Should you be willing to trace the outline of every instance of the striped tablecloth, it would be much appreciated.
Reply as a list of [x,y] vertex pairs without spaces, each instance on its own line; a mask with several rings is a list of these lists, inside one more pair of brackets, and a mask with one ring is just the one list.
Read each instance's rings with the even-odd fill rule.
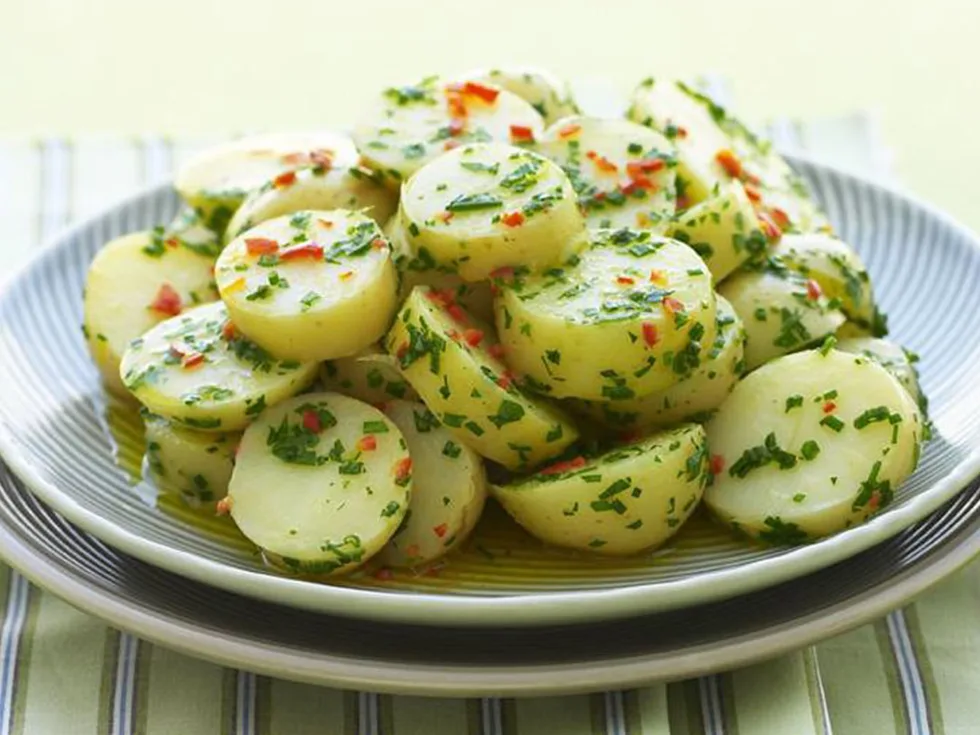
[[[0,734],[61,735],[104,733],[162,735],[272,734],[277,735],[525,735],[737,733],[743,735],[942,733],[966,735],[980,732],[980,561],[963,570],[903,610],[857,630],[772,661],[695,680],[596,695],[512,700],[438,700],[344,692],[263,677],[198,661],[116,631],[26,582],[21,576],[0,564]],[[6,276],[67,222],[83,217],[145,184],[165,178],[179,155],[208,141],[168,141],[158,138],[0,141],[0,266]],[[803,125],[783,123],[772,128],[776,141],[882,178],[888,176],[887,162],[866,118],[858,116]]]

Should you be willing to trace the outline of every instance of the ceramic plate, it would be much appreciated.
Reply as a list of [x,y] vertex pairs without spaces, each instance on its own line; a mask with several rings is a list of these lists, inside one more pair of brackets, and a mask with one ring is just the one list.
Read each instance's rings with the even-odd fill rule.
[[796,161],[843,237],[854,244],[868,264],[896,339],[922,355],[923,385],[930,398],[938,436],[925,451],[919,470],[897,493],[894,504],[868,524],[815,544],[792,549],[765,549],[738,542],[703,517],[694,518],[668,546],[632,559],[598,559],[544,548],[496,513],[490,512],[470,545],[440,568],[425,574],[402,573],[384,581],[365,573],[328,585],[290,578],[265,568],[255,551],[228,523],[197,515],[141,480],[139,474],[140,435],[131,413],[107,405],[80,335],[81,293],[87,263],[106,239],[168,220],[178,203],[169,186],[150,190],[67,232],[7,288],[0,300],[0,453],[31,490],[64,516],[103,541],[146,562],[222,589],[317,611],[410,623],[505,626],[608,619],[724,599],[798,577],[842,560],[888,538],[926,516],[964,487],[980,466],[980,393],[971,375],[980,355],[980,332],[972,326],[977,303],[972,286],[980,280],[980,247],[973,236],[943,215],[898,193],[810,162]]

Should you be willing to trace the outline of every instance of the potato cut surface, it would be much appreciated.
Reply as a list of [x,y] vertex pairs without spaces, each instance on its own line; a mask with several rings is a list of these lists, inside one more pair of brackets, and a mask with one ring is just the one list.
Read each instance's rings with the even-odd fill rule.
[[568,84],[549,71],[540,68],[519,66],[508,66],[482,70],[478,70],[459,76],[462,81],[486,82],[513,93],[530,104],[542,117],[546,123],[550,124],[562,118],[579,112]]
[[326,361],[322,364],[320,372],[320,381],[325,390],[340,393],[374,405],[395,399],[417,400],[417,395],[411,386],[400,373],[397,361],[394,357],[386,354],[376,344],[355,356]]

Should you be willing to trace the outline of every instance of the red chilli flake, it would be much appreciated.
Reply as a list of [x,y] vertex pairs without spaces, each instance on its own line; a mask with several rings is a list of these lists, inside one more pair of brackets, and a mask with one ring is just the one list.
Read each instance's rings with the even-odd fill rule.
[[440,538],[444,537],[448,531],[448,525],[445,523],[443,523],[433,527],[433,531],[436,536]]
[[645,174],[654,173],[663,169],[666,165],[662,159],[657,158],[653,159],[644,159],[627,163],[626,167],[627,175],[634,181],[638,183],[642,182],[653,183]]
[[451,136],[455,137],[463,133],[465,129],[465,120],[458,117],[451,118],[448,128]]
[[513,278],[515,274],[514,268],[509,266],[504,266],[494,270],[490,273],[490,277],[493,279],[509,280]]
[[449,109],[450,117],[454,119],[463,120],[468,116],[468,111],[462,95],[453,88],[447,91],[447,104]]
[[509,389],[513,385],[514,379],[512,374],[509,371],[504,373],[495,380],[496,384],[501,388],[505,390]]
[[826,401],[823,405],[822,409],[824,414],[829,414],[836,410],[837,406],[835,402],[831,401]]
[[406,356],[408,352],[409,348],[409,343],[403,342],[397,349],[396,353],[396,357],[400,360]]
[[747,196],[751,202],[756,203],[760,202],[762,198],[761,194],[758,189],[754,186],[749,183],[744,184],[744,189]]
[[806,294],[808,300],[815,301],[819,299],[822,294],[822,290],[819,284],[814,279],[808,279],[806,283]]
[[661,284],[666,283],[667,278],[665,273],[662,271],[657,269],[653,269],[650,273],[650,282],[655,283],[659,283]]
[[757,217],[763,232],[770,241],[778,240],[781,237],[782,233],[781,229],[776,225],[767,213],[763,212],[758,212]]
[[603,156],[599,155],[596,151],[591,150],[586,153],[586,157],[590,159],[599,170],[608,173],[613,173],[618,171],[618,166]]
[[302,423],[305,429],[314,433],[319,433],[322,431],[322,427],[318,413],[314,410],[305,410],[302,416]]
[[664,298],[663,303],[665,310],[672,314],[677,312],[684,311],[684,305],[676,299],[668,296]]
[[619,276],[615,279],[617,283],[623,285],[631,285],[635,283],[635,281],[632,277],[624,276]]
[[511,140],[518,142],[533,142],[534,140],[533,130],[529,127],[520,125],[510,125],[509,131]]
[[880,493],[877,491],[875,491],[869,500],[868,505],[869,510],[874,511],[878,509],[880,501]]
[[475,96],[487,103],[491,104],[495,102],[499,94],[499,90],[474,82],[466,82],[463,86],[462,93]]
[[572,459],[555,463],[540,470],[538,474],[549,475],[560,474],[569,471],[582,468],[586,465],[586,459],[582,456],[578,456]]
[[359,439],[356,445],[358,451],[374,451],[377,447],[377,442],[375,436],[371,435],[365,435]]
[[688,209],[691,205],[691,201],[689,197],[685,196],[678,196],[676,200],[676,209],[680,211]]
[[483,331],[479,329],[466,329],[463,334],[463,338],[468,345],[472,347],[477,347],[483,340],[485,335]]
[[387,245],[387,241],[380,237],[376,237],[371,243],[372,248],[379,250],[383,250]]
[[501,222],[508,227],[517,227],[522,225],[525,221],[525,217],[523,213],[519,211],[508,213],[501,216]]
[[222,325],[221,334],[224,339],[228,341],[235,339],[236,335],[236,331],[234,325],[230,320],[226,320]]
[[652,347],[656,345],[659,339],[658,331],[655,325],[649,322],[644,322],[642,325],[642,331],[644,342],[648,347]]
[[193,351],[184,355],[183,355],[181,363],[183,369],[191,369],[204,363],[205,357],[203,353]]
[[717,475],[721,473],[725,466],[725,459],[720,455],[716,454],[711,456],[710,461],[710,470],[713,475]]
[[571,123],[564,126],[558,130],[558,136],[563,139],[569,138],[575,135],[581,131],[581,126],[575,123]]
[[317,149],[309,152],[309,159],[318,169],[329,170],[333,166],[333,152],[326,149]]
[[253,255],[275,254],[279,248],[279,243],[275,240],[267,238],[246,238],[245,243],[248,254]]
[[742,177],[742,165],[740,160],[735,153],[728,149],[722,149],[716,153],[715,159],[730,176],[737,179]]
[[164,241],[164,245],[172,249],[178,248],[179,244],[179,240],[175,237],[170,237]]
[[170,316],[175,316],[180,314],[182,307],[181,297],[173,287],[168,283],[164,283],[160,287],[154,299],[151,303],[149,308],[162,314]]
[[288,261],[302,259],[322,259],[324,256],[324,250],[322,245],[312,242],[307,242],[288,247],[279,252],[280,261]]
[[396,481],[403,481],[411,477],[412,469],[412,459],[406,457],[395,463],[394,472]]
[[778,227],[783,230],[788,229],[791,224],[791,220],[785,211],[777,207],[770,207],[768,210],[769,215]]
[[385,567],[377,570],[374,574],[375,579],[382,581],[388,581],[393,579],[394,575],[393,571],[389,568]]
[[273,185],[277,188],[286,188],[296,182],[296,171],[289,171],[279,175],[273,179]]
[[452,319],[458,323],[465,324],[467,321],[467,317],[465,312],[462,307],[455,303],[452,303],[446,306],[446,310]]
[[443,211],[436,215],[437,218],[444,223],[448,223],[453,217],[454,213],[450,211]]
[[503,359],[504,355],[504,346],[498,343],[494,343],[488,347],[488,353],[493,357],[498,360]]
[[216,515],[222,516],[227,514],[231,511],[232,505],[232,498],[227,496],[218,501],[215,507]]

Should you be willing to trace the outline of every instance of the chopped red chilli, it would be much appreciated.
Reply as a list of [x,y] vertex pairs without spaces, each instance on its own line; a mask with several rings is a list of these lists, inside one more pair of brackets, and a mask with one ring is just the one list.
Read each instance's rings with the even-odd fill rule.
[[513,141],[520,142],[533,142],[534,140],[533,130],[529,126],[515,125],[510,125],[510,136]]
[[279,248],[279,243],[275,240],[267,238],[246,238],[245,243],[248,254],[253,255],[258,255],[273,254],[277,252]]
[[356,446],[359,451],[374,451],[377,447],[376,437],[373,435],[365,435],[359,439]]
[[501,216],[501,222],[508,227],[517,227],[521,225],[525,222],[525,217],[523,213],[519,211],[508,213]]
[[285,188],[296,182],[296,171],[290,171],[278,175],[273,181],[273,185],[277,188]]
[[656,345],[659,339],[657,327],[653,323],[647,322],[642,323],[642,330],[644,342],[648,347],[652,347]]
[[479,329],[466,329],[463,334],[463,338],[468,345],[472,347],[477,347],[484,340],[484,332]]
[[285,248],[279,252],[279,257],[281,261],[286,261],[304,259],[312,259],[316,260],[324,258],[324,249],[322,245],[312,242],[305,242]]
[[154,299],[151,303],[149,308],[162,314],[170,316],[175,316],[180,314],[182,309],[182,301],[180,296],[174,288],[168,283],[164,283],[160,287]]
[[742,174],[742,165],[740,160],[734,152],[728,149],[722,149],[717,152],[715,159],[730,176],[737,179],[741,178]]
[[302,423],[305,429],[313,433],[320,433],[322,427],[319,415],[317,411],[311,409],[303,412],[302,419]]
[[814,279],[808,279],[806,283],[807,300],[816,301],[821,297],[822,293],[820,285]]
[[538,474],[547,475],[559,474],[581,468],[587,465],[584,456],[578,456],[573,459],[557,462],[540,470]]
[[475,96],[487,103],[491,104],[495,102],[499,94],[499,90],[476,82],[466,82],[462,88],[462,93]]

